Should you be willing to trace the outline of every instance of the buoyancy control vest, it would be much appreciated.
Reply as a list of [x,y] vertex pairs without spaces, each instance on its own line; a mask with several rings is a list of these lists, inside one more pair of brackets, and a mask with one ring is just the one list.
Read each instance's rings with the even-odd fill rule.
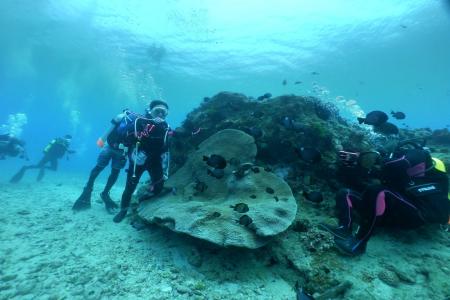
[[382,171],[382,177],[385,185],[393,189],[406,195],[417,207],[421,212],[425,220],[430,222],[443,224],[448,222],[450,205],[448,199],[449,185],[448,176],[441,160],[432,157],[428,150],[420,148],[409,149],[400,154],[385,161]]

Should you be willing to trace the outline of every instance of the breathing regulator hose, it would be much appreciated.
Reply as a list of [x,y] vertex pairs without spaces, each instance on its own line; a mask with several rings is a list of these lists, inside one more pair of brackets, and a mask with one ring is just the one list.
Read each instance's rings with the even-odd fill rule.
[[134,151],[134,158],[133,173],[132,177],[135,178],[136,178],[136,169],[137,161],[136,163],[137,156],[139,152],[139,150],[140,142],[138,142],[140,141],[136,142],[136,145]]

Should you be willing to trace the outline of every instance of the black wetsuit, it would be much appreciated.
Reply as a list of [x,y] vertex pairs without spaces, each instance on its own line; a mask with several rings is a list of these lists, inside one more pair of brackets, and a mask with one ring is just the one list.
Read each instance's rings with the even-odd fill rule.
[[4,159],[7,156],[16,157],[20,155],[21,158],[25,158],[25,155],[23,147],[25,143],[22,141],[8,134],[4,134],[0,135],[0,159]]
[[360,228],[356,237],[358,241],[354,248],[367,243],[376,225],[391,226],[406,228],[416,228],[428,223],[437,223],[444,224],[448,221],[449,211],[448,191],[449,187],[447,174],[434,168],[431,158],[425,150],[414,149],[409,151],[399,158],[385,161],[380,174],[381,184],[373,184],[361,189],[361,185],[355,184],[358,190],[344,189],[339,192],[336,197],[336,205],[338,213],[339,225],[351,232],[354,216],[353,211],[357,211],[360,218]]
[[114,125],[114,129],[108,134],[107,139],[107,145],[104,146],[98,158],[96,166],[91,170],[90,176],[86,185],[86,188],[92,190],[95,181],[97,177],[109,163],[112,160],[111,173],[109,177],[106,185],[103,192],[108,194],[117,180],[121,169],[125,167],[126,161],[126,154],[123,149],[120,149],[119,145],[122,144],[126,147],[128,147],[125,137],[121,135],[117,132],[117,128],[121,122],[116,122],[114,119],[110,121]]
[[135,140],[139,143],[137,150],[144,153],[146,158],[140,166],[131,156],[129,163],[129,169],[127,175],[126,187],[122,195],[121,204],[121,211],[114,219],[115,222],[120,222],[126,214],[126,212],[130,206],[131,198],[138,184],[141,177],[145,171],[149,172],[151,179],[151,183],[153,195],[157,195],[162,191],[164,184],[164,177],[165,169],[163,159],[164,154],[168,153],[168,140],[169,127],[167,123],[165,122],[158,124],[143,120],[138,126],[139,128],[139,132],[146,132],[147,135]]
[[[56,138],[50,142],[44,150],[44,155],[40,161],[35,165],[24,166],[16,175],[14,175],[10,182],[15,183],[19,182],[22,178],[26,170],[31,169],[41,169],[36,181],[40,181],[44,177],[46,168],[52,170],[56,171],[58,168],[58,159],[62,158],[66,153],[74,153],[75,151],[69,149],[69,143],[63,138]],[[50,163],[49,167],[45,166]]]

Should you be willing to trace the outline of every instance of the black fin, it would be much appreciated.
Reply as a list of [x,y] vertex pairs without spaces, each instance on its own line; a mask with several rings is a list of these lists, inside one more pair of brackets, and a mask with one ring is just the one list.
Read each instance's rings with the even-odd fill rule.
[[26,168],[25,166],[21,168],[18,173],[17,173],[10,179],[10,183],[17,183],[22,179],[24,175],[26,170],[27,170],[27,166]]

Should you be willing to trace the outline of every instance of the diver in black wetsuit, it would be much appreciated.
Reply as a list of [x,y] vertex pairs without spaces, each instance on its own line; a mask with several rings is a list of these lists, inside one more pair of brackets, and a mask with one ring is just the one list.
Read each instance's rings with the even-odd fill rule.
[[97,145],[102,149],[98,157],[96,166],[91,171],[88,181],[81,194],[74,204],[72,208],[74,211],[78,211],[90,208],[91,206],[91,196],[95,180],[98,176],[111,161],[111,171],[104,189],[100,195],[105,205],[106,210],[111,213],[119,207],[110,197],[109,192],[117,180],[121,169],[125,168],[128,153],[128,149],[130,145],[127,141],[128,138],[125,132],[121,132],[121,127],[127,122],[131,122],[132,118],[135,114],[126,110],[123,113],[118,115],[111,120],[112,125],[104,135],[97,140]]
[[[67,135],[62,138],[55,138],[45,147],[44,151],[44,155],[42,159],[35,165],[25,166],[20,169],[18,173],[13,176],[10,181],[12,183],[18,183],[23,177],[26,171],[30,169],[40,169],[37,181],[41,181],[45,174],[45,169],[50,169],[56,171],[58,167],[58,159],[62,158],[66,153],[72,154],[76,152],[69,149],[72,137],[69,135]],[[48,163],[50,163],[50,167],[45,166]]]
[[[340,191],[336,197],[336,206],[338,213],[339,227],[334,227],[324,223],[319,226],[334,235],[336,247],[347,254],[354,255],[362,254],[376,226],[389,226],[410,229],[431,223],[445,224],[449,221],[450,205],[448,198],[449,183],[444,163],[438,159],[432,157],[426,149],[416,143],[408,142],[400,146],[388,157],[382,160],[378,153],[378,159],[372,158],[377,156],[376,152],[364,153],[358,153],[340,152],[341,160],[347,165],[343,168],[351,169],[350,162],[355,161],[354,168],[361,168],[360,164],[356,162],[365,160],[364,156],[370,157],[372,162],[378,161],[380,166],[378,169],[373,165],[363,167],[367,176],[361,178],[367,180],[371,177],[380,179],[378,183],[374,183],[364,186],[360,184],[353,185],[359,190],[345,189]],[[352,233],[354,218],[354,210],[360,216],[359,229],[354,237]],[[413,145],[413,149],[406,147],[408,144]]]
[[120,212],[113,218],[114,222],[119,223],[125,218],[130,204],[132,195],[136,188],[141,176],[145,171],[149,172],[151,179],[151,189],[153,196],[157,196],[163,190],[164,182],[168,178],[169,162],[168,138],[170,129],[165,119],[168,113],[168,106],[166,102],[159,100],[153,100],[150,104],[149,118],[144,118],[136,119],[136,129],[133,136],[134,140],[134,145],[133,153],[129,160],[129,167],[125,189],[122,195]]
[[1,134],[0,137],[0,160],[4,160],[7,156],[14,157],[24,158],[24,159],[28,160],[24,147],[25,146],[25,142],[9,134]]

